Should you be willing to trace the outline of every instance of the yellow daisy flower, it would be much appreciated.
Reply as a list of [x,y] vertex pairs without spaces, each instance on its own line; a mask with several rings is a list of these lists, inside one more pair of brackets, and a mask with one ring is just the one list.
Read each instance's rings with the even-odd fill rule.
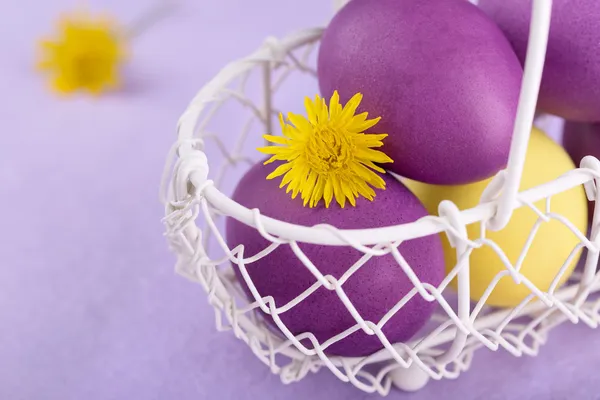
[[375,196],[374,188],[385,189],[385,181],[375,171],[385,174],[385,170],[374,164],[394,162],[383,152],[372,149],[383,146],[382,141],[388,134],[365,134],[364,131],[376,125],[381,118],[368,119],[368,112],[354,115],[363,97],[360,93],[353,96],[345,106],[340,105],[338,92],[335,91],[328,107],[324,99],[317,95],[314,101],[307,97],[305,102],[308,118],[288,112],[288,124],[280,113],[280,120],[283,136],[264,135],[265,140],[281,146],[266,146],[257,150],[273,156],[265,164],[278,160],[287,162],[277,167],[266,179],[271,179],[284,175],[279,188],[287,185],[286,193],[292,192],[292,199],[300,193],[304,206],[316,207],[322,198],[327,208],[334,196],[338,204],[343,208],[347,200],[354,206],[359,195],[372,201]]
[[40,69],[47,72],[52,76],[54,89],[63,93],[69,93],[78,90],[86,90],[97,95],[107,89],[119,86],[119,67],[125,56],[124,36],[119,33],[114,22],[106,18],[99,18],[93,19],[89,15],[80,13],[62,19],[59,24],[59,36],[52,40],[41,40],[42,58],[38,65]]

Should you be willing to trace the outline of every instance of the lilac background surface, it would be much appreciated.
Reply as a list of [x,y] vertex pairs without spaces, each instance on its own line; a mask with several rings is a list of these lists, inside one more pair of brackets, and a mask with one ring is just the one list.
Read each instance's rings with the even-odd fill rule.
[[[175,122],[197,89],[226,62],[254,50],[268,34],[280,36],[297,28],[326,21],[329,9],[323,0],[210,0],[182,2],[180,10],[135,41],[129,88],[123,93],[95,99],[80,97],[61,100],[47,90],[43,79],[32,71],[35,39],[51,30],[58,9],[72,9],[78,1],[4,0],[0,28],[0,188],[3,214],[0,247],[0,400],[80,400],[303,399],[322,400],[375,398],[344,384],[325,370],[296,384],[284,386],[233,335],[216,333],[212,312],[200,288],[173,274],[174,257],[167,251],[160,222],[163,211],[156,197],[165,154],[174,139]],[[566,326],[554,331],[539,357],[516,359],[503,352],[478,352],[471,370],[456,381],[434,382],[417,394],[391,393],[392,399],[600,399],[597,371],[600,367],[600,336],[583,326]],[[97,0],[90,2],[129,21],[151,3],[140,1]]]

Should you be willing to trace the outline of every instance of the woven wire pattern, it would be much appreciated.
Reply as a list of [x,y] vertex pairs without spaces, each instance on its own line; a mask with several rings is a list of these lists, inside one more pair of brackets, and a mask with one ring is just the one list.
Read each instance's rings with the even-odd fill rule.
[[[194,101],[206,103],[196,128],[196,136],[187,142],[195,149],[167,166],[165,191],[166,215],[164,220],[168,242],[177,257],[176,271],[205,288],[210,306],[214,306],[217,330],[229,330],[246,343],[257,357],[286,383],[299,380],[325,366],[339,378],[366,392],[388,393],[392,384],[390,372],[416,364],[433,379],[455,378],[469,367],[475,350],[484,346],[493,351],[502,348],[514,355],[536,355],[551,329],[565,321],[582,322],[595,329],[600,321],[600,300],[593,295],[600,287],[600,274],[596,270],[599,248],[598,230],[594,221],[589,239],[564,217],[552,212],[552,196],[583,183],[590,201],[596,198],[596,181],[600,176],[597,160],[584,160],[581,167],[560,177],[561,191],[552,186],[533,201],[519,194],[517,207],[528,207],[539,216],[516,263],[512,264],[498,245],[486,236],[486,219],[481,220],[481,234],[475,241],[467,238],[461,212],[451,205],[441,207],[440,216],[429,216],[419,222],[435,223],[458,250],[458,263],[438,287],[420,281],[398,249],[401,241],[384,242],[371,246],[362,245],[332,226],[322,225],[315,228],[327,230],[364,255],[339,278],[321,274],[317,265],[304,254],[296,241],[271,235],[262,224],[260,210],[253,210],[253,226],[272,244],[257,254],[245,254],[243,244],[229,249],[223,235],[223,213],[203,195],[207,187],[220,188],[226,184],[228,169],[240,165],[250,165],[257,160],[243,148],[255,128],[260,133],[272,132],[274,119],[281,111],[274,99],[287,81],[299,75],[317,76],[311,61],[319,39],[317,34],[295,48],[286,48],[274,39],[269,39],[262,48],[269,57],[252,56],[231,65],[252,65],[227,85],[216,87],[209,98],[201,93]],[[546,292],[539,289],[520,273],[519,268],[539,228],[551,220],[558,221],[580,239],[555,279],[556,283],[579,251],[585,248],[589,259],[584,270],[573,274],[569,282],[559,289],[554,285]],[[391,254],[415,287],[379,321],[367,321],[362,318],[344,292],[344,283],[372,258]],[[322,286],[336,293],[357,322],[354,326],[321,344],[310,332],[294,336],[278,316],[310,296]],[[277,304],[268,293],[258,293],[246,270],[247,266],[268,255],[280,246],[289,246],[296,256],[314,276],[314,285],[288,304]],[[466,279],[460,274],[472,250],[482,246],[490,246],[502,261],[506,269],[499,273],[479,301],[471,307],[469,298],[458,298],[448,286],[453,279]],[[434,328],[407,343],[390,343],[382,332],[384,324],[415,295],[440,305],[433,318]],[[325,353],[328,346],[358,330],[380,337],[383,349],[367,357],[330,357]],[[500,279],[507,276],[528,288],[532,293],[516,307],[509,309],[492,309],[486,306],[486,300]],[[226,142],[219,133],[210,131],[214,114],[228,103],[232,103],[244,110],[234,116],[243,121],[241,132],[234,143]],[[212,169],[212,180],[208,180],[207,158],[204,154],[210,141],[223,162]],[[176,187],[189,186],[189,174],[202,169],[203,185],[178,196]],[[252,74],[257,74],[268,90],[262,97],[248,88]],[[498,175],[487,192],[485,200],[493,202],[502,185],[502,174]],[[248,300],[232,269],[239,268],[255,298]],[[277,334],[261,317],[261,313],[270,314],[282,334]],[[173,157],[184,143],[178,141],[173,148]],[[469,303],[468,313],[459,311],[460,305]],[[543,210],[533,204],[545,198]],[[313,348],[305,347],[306,339],[312,343]]]

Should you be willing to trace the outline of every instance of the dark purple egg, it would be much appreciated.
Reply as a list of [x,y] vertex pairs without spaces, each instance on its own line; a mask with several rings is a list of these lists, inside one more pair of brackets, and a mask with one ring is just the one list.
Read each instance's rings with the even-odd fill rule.
[[[579,167],[582,159],[586,156],[590,155],[600,159],[600,123],[595,124],[576,122],[566,122],[564,130],[563,141],[563,145],[565,149],[571,157],[575,165]],[[593,215],[595,202],[593,201],[588,203],[589,219],[591,222]]]
[[[322,203],[315,208],[302,207],[301,198],[292,199],[284,190],[278,188],[279,180],[266,180],[266,176],[277,166],[257,164],[242,177],[232,199],[249,208],[259,208],[264,215],[288,222],[308,226],[325,223],[344,229],[359,229],[381,227],[411,222],[428,214],[424,207],[409,190],[390,175],[382,176],[387,185],[387,190],[378,190],[375,199],[371,202],[363,198],[358,199],[356,207],[347,206],[342,209],[334,202],[327,210]],[[414,287],[391,254],[372,258],[343,284],[345,292],[363,318],[376,323]],[[282,245],[267,256],[246,266],[249,274],[261,296],[273,296],[278,307],[288,303],[314,284],[317,280],[298,259],[288,245]],[[305,332],[312,332],[321,343],[355,325],[355,320],[335,293],[322,287],[280,317],[290,331],[296,335]],[[438,286],[444,276],[444,262],[442,245],[438,234],[402,243],[398,248],[421,281]],[[429,319],[437,303],[425,301],[418,293],[388,321],[382,330],[392,343],[408,341]],[[300,244],[300,248],[323,274],[339,278],[364,254],[350,247]],[[271,244],[254,229],[229,217],[226,224],[226,240],[231,249],[243,243],[245,257],[255,255]],[[327,354],[347,356],[364,356],[384,348],[377,336],[370,336],[360,330],[327,348]],[[252,298],[236,265],[233,266],[247,293]]]
[[[547,54],[538,105],[541,110],[573,121],[600,121],[600,2],[596,0],[554,0]],[[480,0],[479,5],[500,27],[510,41],[521,62],[525,61],[532,6],[532,0]]]
[[465,0],[353,0],[338,12],[324,32],[318,58],[318,77],[322,95],[329,96],[337,89],[343,102],[359,91],[365,96],[359,111],[368,111],[372,117],[381,116],[382,120],[371,131],[390,134],[384,141],[383,151],[395,161],[385,167],[408,178],[434,184],[464,184],[488,178],[504,168],[507,162],[522,78],[522,68],[509,43],[495,23],[476,7]]

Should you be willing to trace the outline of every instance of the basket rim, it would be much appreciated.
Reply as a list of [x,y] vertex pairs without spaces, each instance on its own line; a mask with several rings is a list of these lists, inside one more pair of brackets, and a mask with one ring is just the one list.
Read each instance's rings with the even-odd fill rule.
[[[289,223],[260,214],[259,210],[246,208],[221,192],[215,186],[208,186],[203,191],[203,195],[213,208],[225,216],[230,217],[249,226],[266,231],[267,233],[284,239],[311,244],[342,246],[351,244],[370,245],[405,241],[453,230],[452,224],[446,216],[437,216],[431,215],[423,217],[413,222],[376,228],[358,229],[339,229],[333,226],[324,224],[309,226]],[[549,196],[555,195],[590,181],[593,171],[586,168],[577,168],[568,172],[555,180],[524,191],[519,194],[520,201],[514,204],[513,210],[526,207],[528,203],[535,203]],[[495,213],[499,201],[496,199],[459,212],[460,220],[464,225],[468,225],[490,219]]]

